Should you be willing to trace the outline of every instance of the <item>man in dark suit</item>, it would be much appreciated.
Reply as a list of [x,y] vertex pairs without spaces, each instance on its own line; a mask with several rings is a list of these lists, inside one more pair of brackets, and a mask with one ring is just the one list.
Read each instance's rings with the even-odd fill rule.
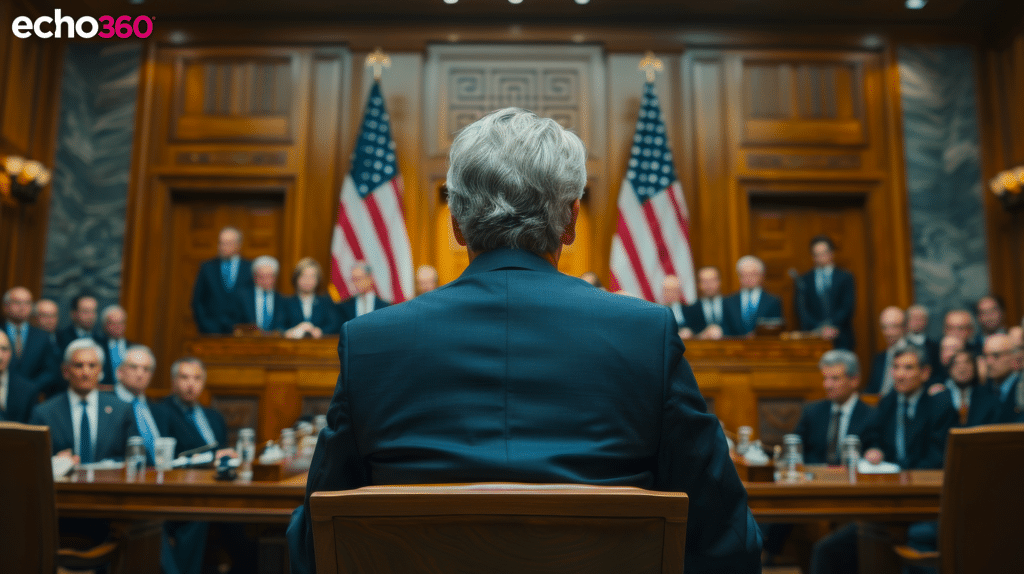
[[1007,334],[995,334],[988,337],[985,342],[983,355],[986,365],[987,382],[999,399],[1000,403],[1006,403],[1010,398],[1014,387],[1021,376],[1019,356],[1020,352],[1015,343]]
[[833,341],[835,348],[854,349],[854,336],[852,328],[852,317],[856,301],[854,277],[849,271],[836,267],[834,263],[834,243],[829,236],[820,235],[813,238],[809,244],[815,267],[797,280],[795,292],[795,305],[799,318],[801,331],[818,331],[822,338]]
[[677,323],[677,327],[680,331],[686,327],[686,320],[683,312],[685,307],[682,289],[680,281],[678,277],[674,275],[666,275],[662,282],[662,304],[669,308],[672,312]]
[[275,257],[264,255],[255,259],[252,264],[252,284],[241,286],[236,290],[235,303],[237,323],[255,324],[264,332],[284,331],[288,326],[285,299],[276,289],[280,266]]
[[376,295],[371,267],[364,261],[356,261],[351,270],[351,278],[356,290],[356,294],[338,304],[338,312],[342,324],[357,317],[388,306],[391,304]]
[[982,346],[983,342],[979,338],[972,313],[965,309],[954,309],[947,312],[944,318],[944,336],[955,336],[964,341],[967,349],[977,354],[982,354]]
[[49,397],[66,389],[66,384],[60,376],[58,370],[59,358],[46,333],[30,325],[28,321],[32,306],[32,296],[28,289],[21,287],[13,287],[3,295],[3,306],[5,318],[4,328],[13,349],[13,354],[9,367],[10,371],[32,382],[38,392],[43,392]]
[[56,302],[50,299],[39,299],[34,303],[30,318],[33,325],[49,334],[51,344],[56,348],[59,349],[56,336],[59,320],[59,309]]
[[694,338],[709,340],[721,339],[724,333],[722,327],[724,315],[723,304],[723,298],[721,294],[721,278],[718,268],[711,266],[705,266],[697,270],[697,286],[699,297],[694,303],[686,307],[683,312],[686,324],[686,329],[682,338]]
[[201,264],[194,286],[191,304],[194,318],[199,332],[206,334],[231,334],[236,324],[242,322],[235,315],[237,307],[235,301],[237,287],[251,285],[252,281],[251,263],[240,256],[242,241],[242,233],[234,227],[225,227],[220,231],[218,243],[218,257],[206,261]]
[[116,372],[115,394],[132,409],[135,426],[143,440],[146,450],[148,463],[153,465],[155,439],[169,434],[170,422],[170,413],[165,405],[158,403],[152,403],[147,399],[146,392],[152,379],[155,367],[155,358],[150,349],[142,345],[133,345],[126,350]]
[[882,310],[879,317],[879,323],[885,344],[885,349],[875,354],[873,358],[869,381],[865,389],[865,393],[885,395],[892,389],[892,373],[891,369],[893,353],[895,346],[905,335],[906,323],[906,314],[899,306],[889,306]]
[[723,330],[726,337],[741,337],[751,335],[759,323],[774,323],[779,324],[783,321],[781,299],[764,291],[762,285],[765,273],[764,263],[758,258],[752,255],[746,255],[738,260],[736,268],[741,288],[739,292],[725,298],[723,302]]
[[13,353],[13,349],[5,331],[0,330],[0,420],[27,423],[33,406],[38,395],[38,391],[34,383],[16,373],[11,372],[9,367]]
[[1002,298],[997,295],[988,295],[979,299],[975,306],[975,313],[978,325],[981,331],[980,336],[982,340],[987,337],[994,334],[1006,334],[1007,330],[1005,322],[1005,304]]
[[[552,121],[520,109],[498,110],[464,129],[451,145],[448,196],[456,240],[467,246],[471,263],[459,278],[434,291],[343,324],[339,342],[340,371],[335,394],[311,464],[306,493],[376,484],[454,483],[495,481],[624,485],[688,493],[690,502],[685,568],[690,572],[759,572],[760,541],[718,419],[708,413],[686,359],[671,311],[660,305],[607,293],[556,270],[561,249],[575,240],[575,223],[586,178],[586,152],[579,138]],[[311,572],[314,560],[308,504],[297,509],[288,531],[293,574]],[[499,176],[503,165],[522,172],[519,177]]]
[[[846,349],[835,349],[825,353],[819,361],[819,365],[827,398],[805,405],[798,423],[793,432],[802,437],[805,463],[837,465],[842,463],[842,443],[847,436],[862,436],[873,412],[871,407],[859,399],[857,391],[860,385],[860,370],[857,356]],[[792,529],[792,524],[767,524],[764,530],[765,565],[771,565],[775,556],[779,554]]]
[[93,338],[98,314],[98,303],[95,297],[87,294],[79,294],[71,300],[71,323],[56,332],[56,340],[58,347],[59,356],[63,357],[63,352],[72,341],[81,338]]
[[80,339],[72,342],[65,351],[65,356],[62,366],[63,377],[69,382],[69,389],[36,406],[30,418],[30,424],[50,426],[53,455],[70,448],[83,464],[109,459],[118,460],[123,459],[128,436],[135,434],[131,409],[112,393],[98,391],[97,386],[102,377],[103,351],[92,339]]
[[125,309],[118,305],[110,305],[105,308],[101,314],[100,323],[102,331],[93,338],[104,350],[106,358],[104,362],[104,380],[111,382],[118,380],[116,374],[119,366],[127,350],[133,344],[125,338],[126,322],[127,318]]
[[928,389],[929,394],[937,394],[943,391],[949,392],[953,408],[958,412],[957,427],[970,427],[1000,422],[1001,405],[997,395],[988,385],[980,383],[977,374],[977,362],[974,354],[962,348],[953,352],[948,365],[949,375],[943,383],[933,384]]

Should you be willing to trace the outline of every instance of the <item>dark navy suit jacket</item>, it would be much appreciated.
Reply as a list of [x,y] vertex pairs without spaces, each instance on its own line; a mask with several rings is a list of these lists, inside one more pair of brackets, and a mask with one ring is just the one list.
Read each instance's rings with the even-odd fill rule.
[[[168,410],[168,428],[166,435],[176,438],[176,454],[201,447],[207,444],[192,418],[190,413],[186,411],[184,405],[172,395],[160,402],[158,407]],[[226,423],[222,415],[214,409],[207,407],[201,407],[218,444],[217,448],[228,448],[227,439]]]
[[813,269],[800,277],[794,295],[794,301],[800,323],[801,330],[810,331],[818,328],[827,323],[839,328],[839,335],[834,342],[835,348],[854,349],[854,341],[852,326],[852,318],[855,305],[855,284],[853,275],[844,269],[833,267],[830,287],[826,294],[829,305],[830,317],[824,317],[824,306],[816,286],[816,270]]
[[963,425],[957,424],[958,427],[970,427],[982,425],[993,424],[1000,422],[1002,407],[997,394],[989,386],[980,384],[974,386],[971,392],[970,404],[968,410],[967,422]]
[[875,354],[872,361],[872,366],[870,372],[870,377],[864,392],[872,394],[877,394],[880,392],[885,373],[885,368],[887,349]]
[[[58,356],[63,360],[63,353],[69,344],[74,340],[80,338],[77,330],[74,324],[70,324],[62,328],[57,330],[55,334]],[[91,332],[85,335],[90,338],[95,338],[95,334]]]
[[[123,459],[128,437],[137,433],[134,424],[134,419],[130,407],[110,392],[99,392],[98,403],[98,422],[96,443],[94,446],[96,462],[106,459]],[[74,433],[72,426],[71,406],[67,392],[63,392],[36,406],[30,418],[30,424],[49,426],[53,453],[75,448]]]
[[[804,406],[800,419],[794,431],[802,437],[805,462],[809,464],[823,464],[827,462],[828,443],[827,438],[833,403],[829,400],[819,400]],[[862,436],[872,415],[874,409],[862,401],[858,400],[855,405],[851,414],[847,430],[847,436],[851,435]]]
[[10,371],[28,379],[34,383],[39,391],[51,396],[66,389],[67,385],[59,373],[60,360],[47,332],[30,325],[26,332],[22,352],[20,357],[13,353],[8,367]]
[[[346,322],[356,318],[356,301],[355,297],[351,297],[337,304],[337,308],[340,324],[344,324]],[[390,306],[390,303],[382,299],[374,293],[374,311]]]
[[[1024,423],[1024,408],[1017,407],[1017,398],[1020,386],[1024,377],[1019,376],[1016,381],[1012,386],[1007,396],[1005,401],[1000,403],[1000,422],[1020,423]],[[998,390],[992,389],[993,394],[999,399]]]
[[[116,383],[116,372],[112,364],[110,356],[109,338],[96,336],[95,339],[98,345],[103,349],[104,355],[104,362],[103,367],[104,377],[101,382],[104,384],[113,385]],[[125,342],[125,350],[131,347],[134,343],[126,339]]]
[[[337,307],[328,295],[316,295],[313,300],[311,323],[322,330],[324,334],[338,334],[340,324]],[[289,329],[306,320],[304,316],[300,299],[295,295],[284,300],[285,329]]]
[[6,410],[0,413],[4,420],[23,423],[27,423],[30,417],[32,409],[37,402],[39,391],[38,386],[32,381],[13,372],[8,371],[8,392]]
[[[256,324],[257,319],[255,287],[249,286],[235,289],[235,323]],[[279,293],[275,291],[273,297],[274,301],[272,315],[268,331],[281,331],[288,327],[287,322],[286,298]]]
[[688,572],[760,572],[760,534],[747,505],[747,496],[731,461],[719,421],[708,412],[684,353],[671,312],[663,306],[598,290],[581,280],[560,273],[547,261],[526,251],[502,249],[479,254],[457,281],[405,302],[344,323],[339,340],[340,374],[328,414],[328,428],[321,433],[308,476],[306,506],[297,509],[289,529],[293,573],[311,572],[314,560],[307,496],[316,491],[350,489],[373,484],[457,483],[496,481],[636,486],[656,490],[687,492],[690,502],[685,564]]
[[215,258],[201,263],[194,287],[191,304],[194,319],[200,333],[216,333],[231,334],[236,323],[245,322],[236,318],[236,307],[233,295],[241,288],[252,285],[251,261],[240,258],[236,279],[232,291],[227,291],[221,273],[221,259]]
[[[737,292],[723,299],[722,307],[723,319],[723,335],[733,337],[746,335],[752,331],[746,328],[742,319],[742,312],[741,308],[742,300],[741,292]],[[755,320],[755,325],[758,320],[782,320],[782,304],[779,298],[767,292],[762,288]]]
[[[953,409],[948,390],[934,395],[929,395],[926,389],[921,395],[915,408],[915,416],[906,423],[905,448],[907,460],[904,469],[939,469],[943,467],[946,442],[949,430],[958,422],[958,413]],[[893,391],[884,396],[880,401],[862,437],[863,449],[878,448],[883,452],[885,461],[897,463],[895,435],[899,393]]]

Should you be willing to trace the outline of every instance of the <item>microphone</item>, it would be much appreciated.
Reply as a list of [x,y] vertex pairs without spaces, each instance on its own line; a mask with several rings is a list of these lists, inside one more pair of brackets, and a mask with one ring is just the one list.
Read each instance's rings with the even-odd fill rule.
[[213,450],[217,448],[218,444],[215,440],[215,442],[211,443],[186,451],[181,452],[178,456],[183,457],[189,458],[194,455],[199,454]]

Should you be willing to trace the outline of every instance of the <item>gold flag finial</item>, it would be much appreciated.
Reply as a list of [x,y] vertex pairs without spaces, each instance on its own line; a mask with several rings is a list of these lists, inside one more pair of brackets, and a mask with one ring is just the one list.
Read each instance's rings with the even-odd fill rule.
[[663,70],[663,64],[660,59],[656,58],[653,51],[647,51],[637,67],[645,72],[647,82],[654,82],[656,73]]
[[375,81],[379,81],[381,77],[383,68],[391,68],[391,61],[389,56],[380,49],[382,48],[378,47],[367,57],[365,65],[368,67],[373,67]]

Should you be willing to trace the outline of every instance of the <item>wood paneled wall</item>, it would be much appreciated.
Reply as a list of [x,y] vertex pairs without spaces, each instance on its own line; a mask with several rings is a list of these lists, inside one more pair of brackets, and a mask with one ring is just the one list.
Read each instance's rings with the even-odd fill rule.
[[[59,84],[62,48],[58,40],[20,39],[10,33],[12,20],[20,15],[37,16],[39,10],[28,2],[0,0],[0,114],[0,157],[15,155],[39,161],[52,170],[55,148],[55,134],[59,105]],[[42,287],[43,262],[50,192],[48,185],[42,191],[34,204],[28,205],[0,201],[0,293],[13,285],[27,286],[37,298]]]
[[[1006,45],[982,52],[979,95],[983,144],[986,148],[983,158],[983,173],[986,181],[1002,170],[1024,165],[1024,31]],[[1011,213],[1006,211],[998,199],[990,191],[986,183],[984,191],[992,292],[1000,295],[1006,300],[1007,318],[1012,325],[1018,323],[1024,313],[1024,218],[1024,212]]]

